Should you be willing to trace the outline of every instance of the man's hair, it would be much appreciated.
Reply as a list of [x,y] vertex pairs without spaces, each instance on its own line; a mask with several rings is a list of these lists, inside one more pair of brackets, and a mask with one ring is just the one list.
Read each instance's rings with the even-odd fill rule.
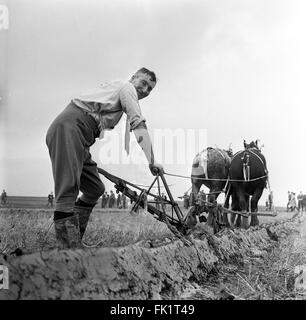
[[148,69],[143,67],[144,68],[139,69],[135,74],[136,75],[140,73],[146,74],[150,76],[151,80],[152,81],[157,82],[157,80],[156,76],[154,72],[149,70]]

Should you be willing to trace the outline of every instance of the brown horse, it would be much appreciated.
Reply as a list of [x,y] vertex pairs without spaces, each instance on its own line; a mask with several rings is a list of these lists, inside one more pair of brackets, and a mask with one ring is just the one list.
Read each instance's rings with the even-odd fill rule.
[[[191,206],[193,206],[200,190],[201,186],[203,185],[209,188],[209,194],[206,200],[211,203],[215,203],[219,195],[223,190],[226,185],[228,177],[232,152],[230,148],[228,151],[217,148],[208,147],[197,154],[193,161],[191,177],[192,186],[191,201]],[[216,230],[216,220],[212,209],[208,209],[208,213],[207,224],[214,227]],[[206,208],[202,206],[199,213],[205,212]],[[206,217],[200,217],[200,221],[205,221]],[[224,222],[228,225],[227,218]]]

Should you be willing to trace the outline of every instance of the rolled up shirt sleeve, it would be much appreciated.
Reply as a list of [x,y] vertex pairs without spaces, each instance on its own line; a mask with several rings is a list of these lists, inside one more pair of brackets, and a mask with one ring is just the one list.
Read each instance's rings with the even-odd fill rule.
[[130,83],[126,83],[121,89],[119,95],[122,108],[122,110],[126,113],[129,120],[130,125],[130,129],[133,130],[142,122],[146,122],[146,119],[142,116],[140,107],[138,101],[136,90],[132,84]]

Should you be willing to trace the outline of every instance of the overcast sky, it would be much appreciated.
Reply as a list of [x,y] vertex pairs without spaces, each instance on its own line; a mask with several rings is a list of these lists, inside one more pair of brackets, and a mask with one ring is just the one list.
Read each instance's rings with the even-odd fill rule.
[[[288,190],[306,192],[306,148],[304,143],[306,134],[306,92],[305,88],[306,78],[306,2],[302,0],[202,0],[195,1],[143,0],[73,0],[11,0],[6,2],[9,12],[9,28],[0,32],[0,66],[1,120],[0,189],[6,188],[8,195],[29,195],[46,196],[53,188],[52,170],[45,141],[46,130],[53,120],[65,107],[73,96],[104,81],[129,78],[138,68],[145,66],[155,71],[159,80],[151,95],[139,103],[153,136],[157,129],[207,130],[207,145],[227,148],[231,142],[234,152],[243,149],[243,139],[250,140],[260,139],[266,159],[276,204],[286,205]],[[99,165],[122,177],[140,184],[149,184],[153,179],[147,167],[128,164],[103,165],[106,140],[96,142],[91,151],[94,159]],[[164,164],[166,172],[190,176],[190,162],[195,155],[190,153],[185,164]],[[188,179],[167,177],[175,196],[181,195],[191,186]],[[116,130],[107,134],[110,140],[120,132],[121,124]],[[163,163],[163,155],[157,152],[157,157]],[[266,190],[261,203],[268,197]]]

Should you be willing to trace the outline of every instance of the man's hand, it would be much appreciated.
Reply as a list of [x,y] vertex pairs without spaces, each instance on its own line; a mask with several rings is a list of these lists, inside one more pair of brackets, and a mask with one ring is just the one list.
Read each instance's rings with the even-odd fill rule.
[[152,174],[153,175],[155,176],[164,172],[163,167],[161,164],[155,163],[154,164],[150,164],[149,167],[150,170]]

